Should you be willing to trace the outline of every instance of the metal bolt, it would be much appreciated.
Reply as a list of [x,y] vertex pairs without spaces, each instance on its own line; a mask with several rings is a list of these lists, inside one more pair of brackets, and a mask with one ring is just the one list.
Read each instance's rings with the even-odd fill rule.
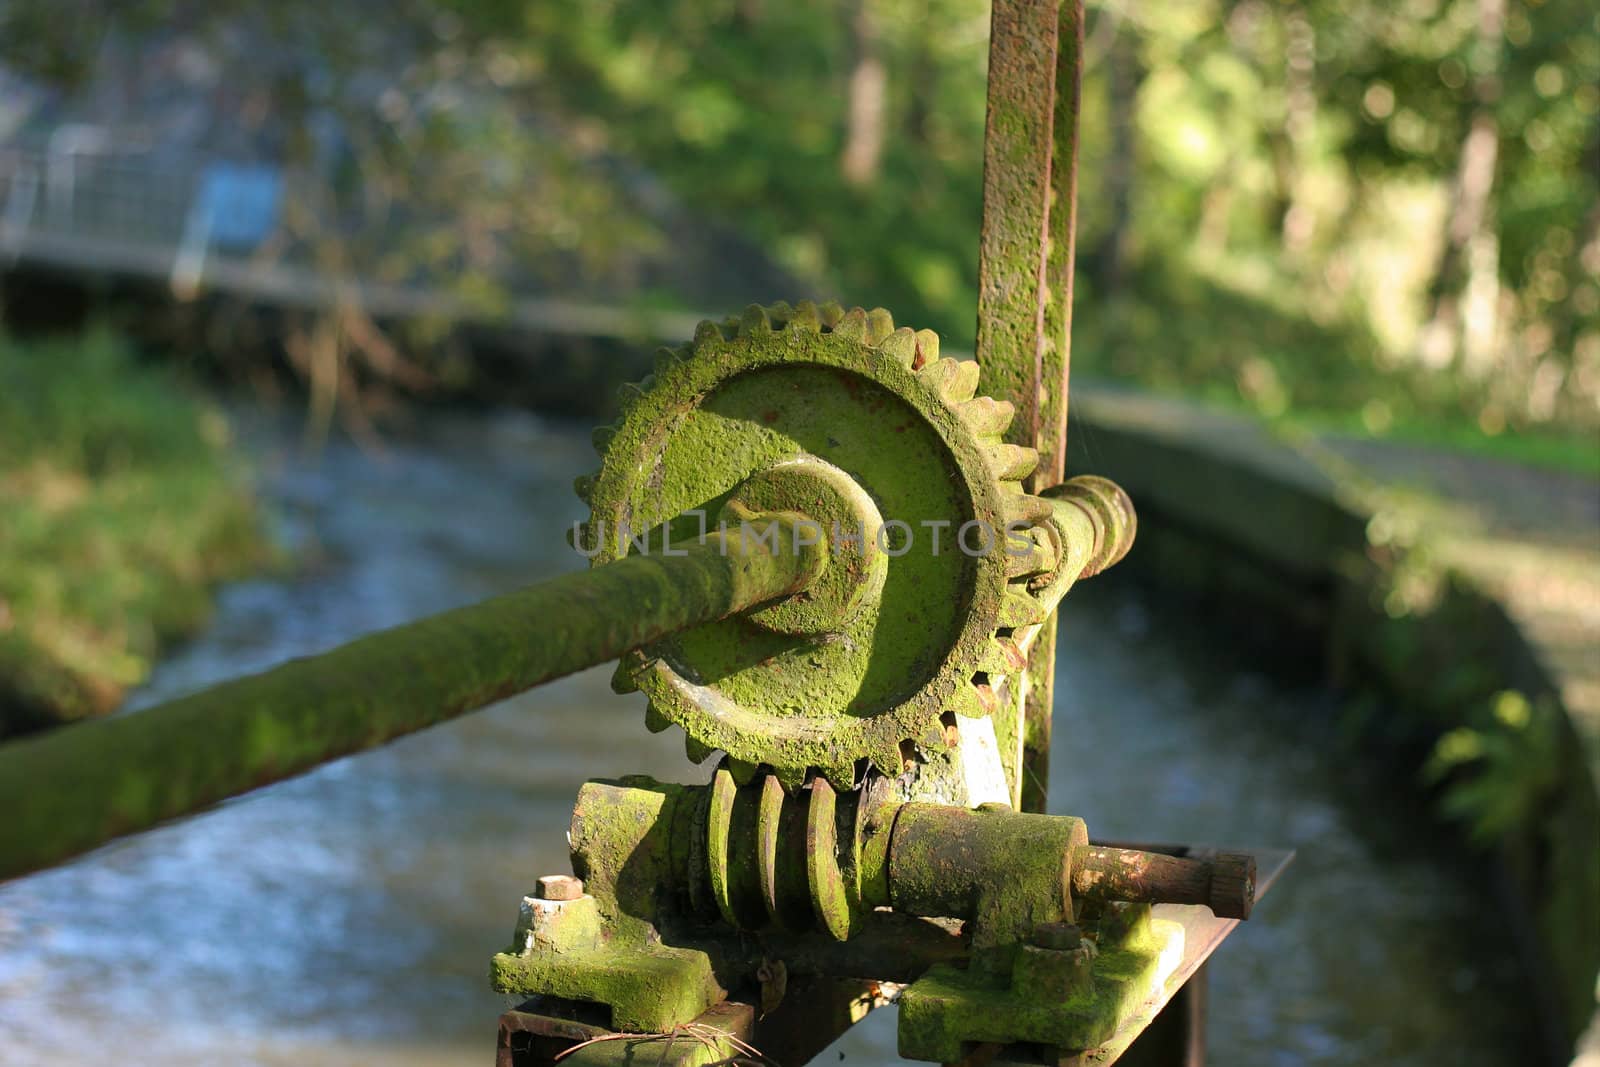
[[584,891],[583,882],[578,878],[567,875],[550,875],[540,877],[537,881],[536,895],[539,899],[551,901],[568,901],[582,898]]
[[1032,939],[1034,944],[1041,948],[1056,950],[1070,950],[1079,948],[1082,940],[1081,931],[1076,924],[1068,922],[1047,922],[1034,925]]

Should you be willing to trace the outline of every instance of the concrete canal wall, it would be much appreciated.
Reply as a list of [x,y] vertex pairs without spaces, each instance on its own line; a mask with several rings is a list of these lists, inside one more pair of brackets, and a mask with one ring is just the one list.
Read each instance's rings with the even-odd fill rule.
[[[1600,649],[1592,609],[1600,608],[1600,528],[1580,498],[1561,538],[1521,513],[1505,523],[1480,499],[1478,511],[1414,485],[1397,489],[1393,465],[1378,473],[1360,447],[1329,439],[1280,440],[1252,422],[1146,394],[1074,384],[1069,470],[1113,477],[1129,491],[1141,511],[1138,543],[1126,562],[1163,588],[1200,601],[1224,626],[1295,646],[1352,696],[1339,732],[1352,742],[1331,758],[1385,758],[1409,773],[1484,856],[1486,873],[1507,902],[1504,914],[1483,917],[1518,929],[1552,1046],[1600,1057],[1600,1016],[1596,1016],[1596,976],[1600,969],[1600,707]],[[1547,490],[1559,498],[1600,493],[1592,482],[1556,480]],[[1487,470],[1469,484],[1491,483],[1498,472]],[[1527,500],[1507,500],[1507,510],[1526,511]]]

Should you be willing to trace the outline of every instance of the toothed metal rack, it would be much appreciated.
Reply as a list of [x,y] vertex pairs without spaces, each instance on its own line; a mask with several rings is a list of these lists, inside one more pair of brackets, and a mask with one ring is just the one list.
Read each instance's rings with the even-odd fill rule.
[[943,1063],[1199,1062],[1203,962],[1283,869],[1287,854],[1097,843],[1079,818],[1044,814],[1057,608],[1074,584],[1117,563],[1135,541],[1134,503],[1109,480],[1064,475],[1082,12],[1078,0],[996,0],[991,44],[977,361],[949,358],[932,332],[897,326],[889,312],[806,302],[753,307],[659,353],[653,375],[623,390],[620,418],[594,433],[600,468],[575,486],[591,512],[571,538],[591,569],[379,634],[157,707],[0,747],[0,879],[55,864],[102,843],[477,708],[562,675],[616,658],[616,689],[642,692],[648,729],[679,729],[694,763],[719,755],[708,782],[684,785],[637,777],[585,783],[569,831],[573,873],[539,877],[491,971],[496,989],[529,998],[500,1020],[498,1064],[803,1063],[874,1006],[898,1002],[900,1054]]

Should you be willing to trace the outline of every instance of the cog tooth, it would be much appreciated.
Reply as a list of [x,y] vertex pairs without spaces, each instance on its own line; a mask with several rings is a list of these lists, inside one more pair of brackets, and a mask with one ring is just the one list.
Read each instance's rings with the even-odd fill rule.
[[655,352],[653,364],[653,377],[661,377],[682,361],[682,355],[675,349],[668,347],[660,347]]
[[976,391],[979,375],[979,368],[976,362],[945,358],[927,363],[919,373],[931,383],[945,402],[953,405],[972,399]]
[[1032,596],[1024,592],[1007,590],[1003,598],[998,621],[1000,626],[1011,629],[1016,629],[1043,622],[1048,618],[1042,604]]
[[578,475],[574,480],[573,485],[575,493],[584,504],[590,504],[595,486],[598,480],[598,474],[590,473]]
[[724,762],[733,778],[735,785],[742,787],[747,785],[755,779],[759,770],[758,764],[748,761],[736,759],[730,757]]
[[1009,494],[1003,504],[1008,527],[1015,525],[1036,525],[1049,519],[1053,510],[1049,501],[1041,497],[1025,493]]
[[1052,549],[1039,542],[1043,536],[1037,528],[1010,536],[1026,536],[1031,543],[1031,550],[1024,552],[1009,551],[1012,547],[1008,540],[1005,556],[1005,567],[1008,581],[1043,573],[1054,565]]
[[918,353],[914,369],[919,369],[928,363],[935,362],[939,359],[940,342],[937,334],[933,330],[924,329],[916,331]]
[[958,715],[970,718],[984,717],[993,713],[998,705],[998,698],[987,681],[981,682],[974,681],[957,687],[956,691],[952,696],[949,709]]
[[942,393],[948,403],[957,403],[972,400],[977,388],[980,375],[980,366],[973,360],[953,360],[953,372],[945,381],[945,387]]
[[833,327],[833,333],[844,338],[860,342],[869,342],[869,325],[867,314],[863,309],[856,307],[845,313],[842,317]]
[[617,388],[616,395],[621,415],[624,418],[632,408],[642,399],[654,381],[653,375],[647,377],[636,383],[624,383]]
[[844,309],[835,301],[827,301],[817,309],[822,326],[828,329],[832,330],[845,314]]
[[985,449],[997,477],[1003,480],[1020,480],[1033,472],[1038,462],[1038,452],[1030,447],[1001,443],[990,445]]
[[768,309],[774,329],[781,329],[794,319],[794,309],[785,301],[780,300],[772,304]]
[[806,768],[802,766],[798,767],[786,765],[774,765],[771,772],[777,779],[786,792],[792,792],[800,787],[804,783],[806,776]]
[[907,368],[913,367],[916,352],[915,334],[911,329],[903,327],[894,331],[877,343],[878,349]]
[[854,766],[852,762],[841,764],[832,764],[816,768],[818,774],[829,782],[838,793],[846,793],[854,789]]
[[955,411],[976,436],[998,439],[1011,424],[1015,413],[1014,405],[1009,402],[985,396],[978,396],[973,399],[955,404]]
[[1026,658],[1014,641],[1008,638],[995,637],[990,639],[981,655],[979,663],[980,669],[991,676],[1010,675],[1018,673],[1026,667]]
[[693,763],[698,764],[703,762],[716,750],[709,746],[686,734],[685,739],[685,752],[688,759]]
[[618,427],[613,424],[606,424],[594,428],[591,432],[591,441],[595,450],[600,456],[604,456],[618,432]]
[[802,300],[796,306],[790,322],[790,327],[799,332],[819,333],[821,329],[821,317],[817,307],[811,300]]
[[645,723],[647,729],[652,733],[658,733],[663,732],[673,725],[672,721],[653,704],[649,703],[646,710]]
[[[619,661],[610,681],[611,689],[618,694],[626,694],[638,691],[639,687],[635,674],[637,665],[626,656]],[[647,710],[646,724],[654,733],[663,728],[652,725],[652,716],[658,716],[665,722],[665,718],[652,704]]]
[[904,763],[898,742],[886,742],[873,748],[869,755],[872,763],[883,774],[890,777],[895,777],[904,772]]
[[875,345],[879,344],[891,334],[895,332],[895,324],[891,313],[886,309],[879,307],[867,312],[868,334],[868,343]]
[[695,346],[724,340],[723,335],[717,324],[709,320],[702,320],[696,327],[693,342]]
[[565,534],[568,545],[576,550],[583,551],[591,547],[590,543],[591,526],[586,522],[582,522],[573,527],[569,527]]
[[765,308],[757,304],[750,304],[745,310],[740,318],[738,331],[740,336],[771,333],[773,328],[772,323]]

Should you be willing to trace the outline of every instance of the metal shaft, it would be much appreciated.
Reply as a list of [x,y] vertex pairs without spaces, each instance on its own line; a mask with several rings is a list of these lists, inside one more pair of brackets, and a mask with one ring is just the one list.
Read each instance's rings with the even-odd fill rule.
[[1072,850],[1071,863],[1073,894],[1084,899],[1201,905],[1208,906],[1217,917],[1247,919],[1254,904],[1256,875],[1253,855],[1240,852],[1222,852],[1203,858],[1187,858],[1118,847],[1092,846]]
[[299,659],[165,704],[0,746],[0,880],[47,867],[112,840],[482,707],[552,679],[604,662],[672,633],[750,608],[800,590],[825,567],[826,549],[790,535],[797,516],[779,515],[777,545],[730,530],[664,555],[638,555],[367,636],[320,655]]

